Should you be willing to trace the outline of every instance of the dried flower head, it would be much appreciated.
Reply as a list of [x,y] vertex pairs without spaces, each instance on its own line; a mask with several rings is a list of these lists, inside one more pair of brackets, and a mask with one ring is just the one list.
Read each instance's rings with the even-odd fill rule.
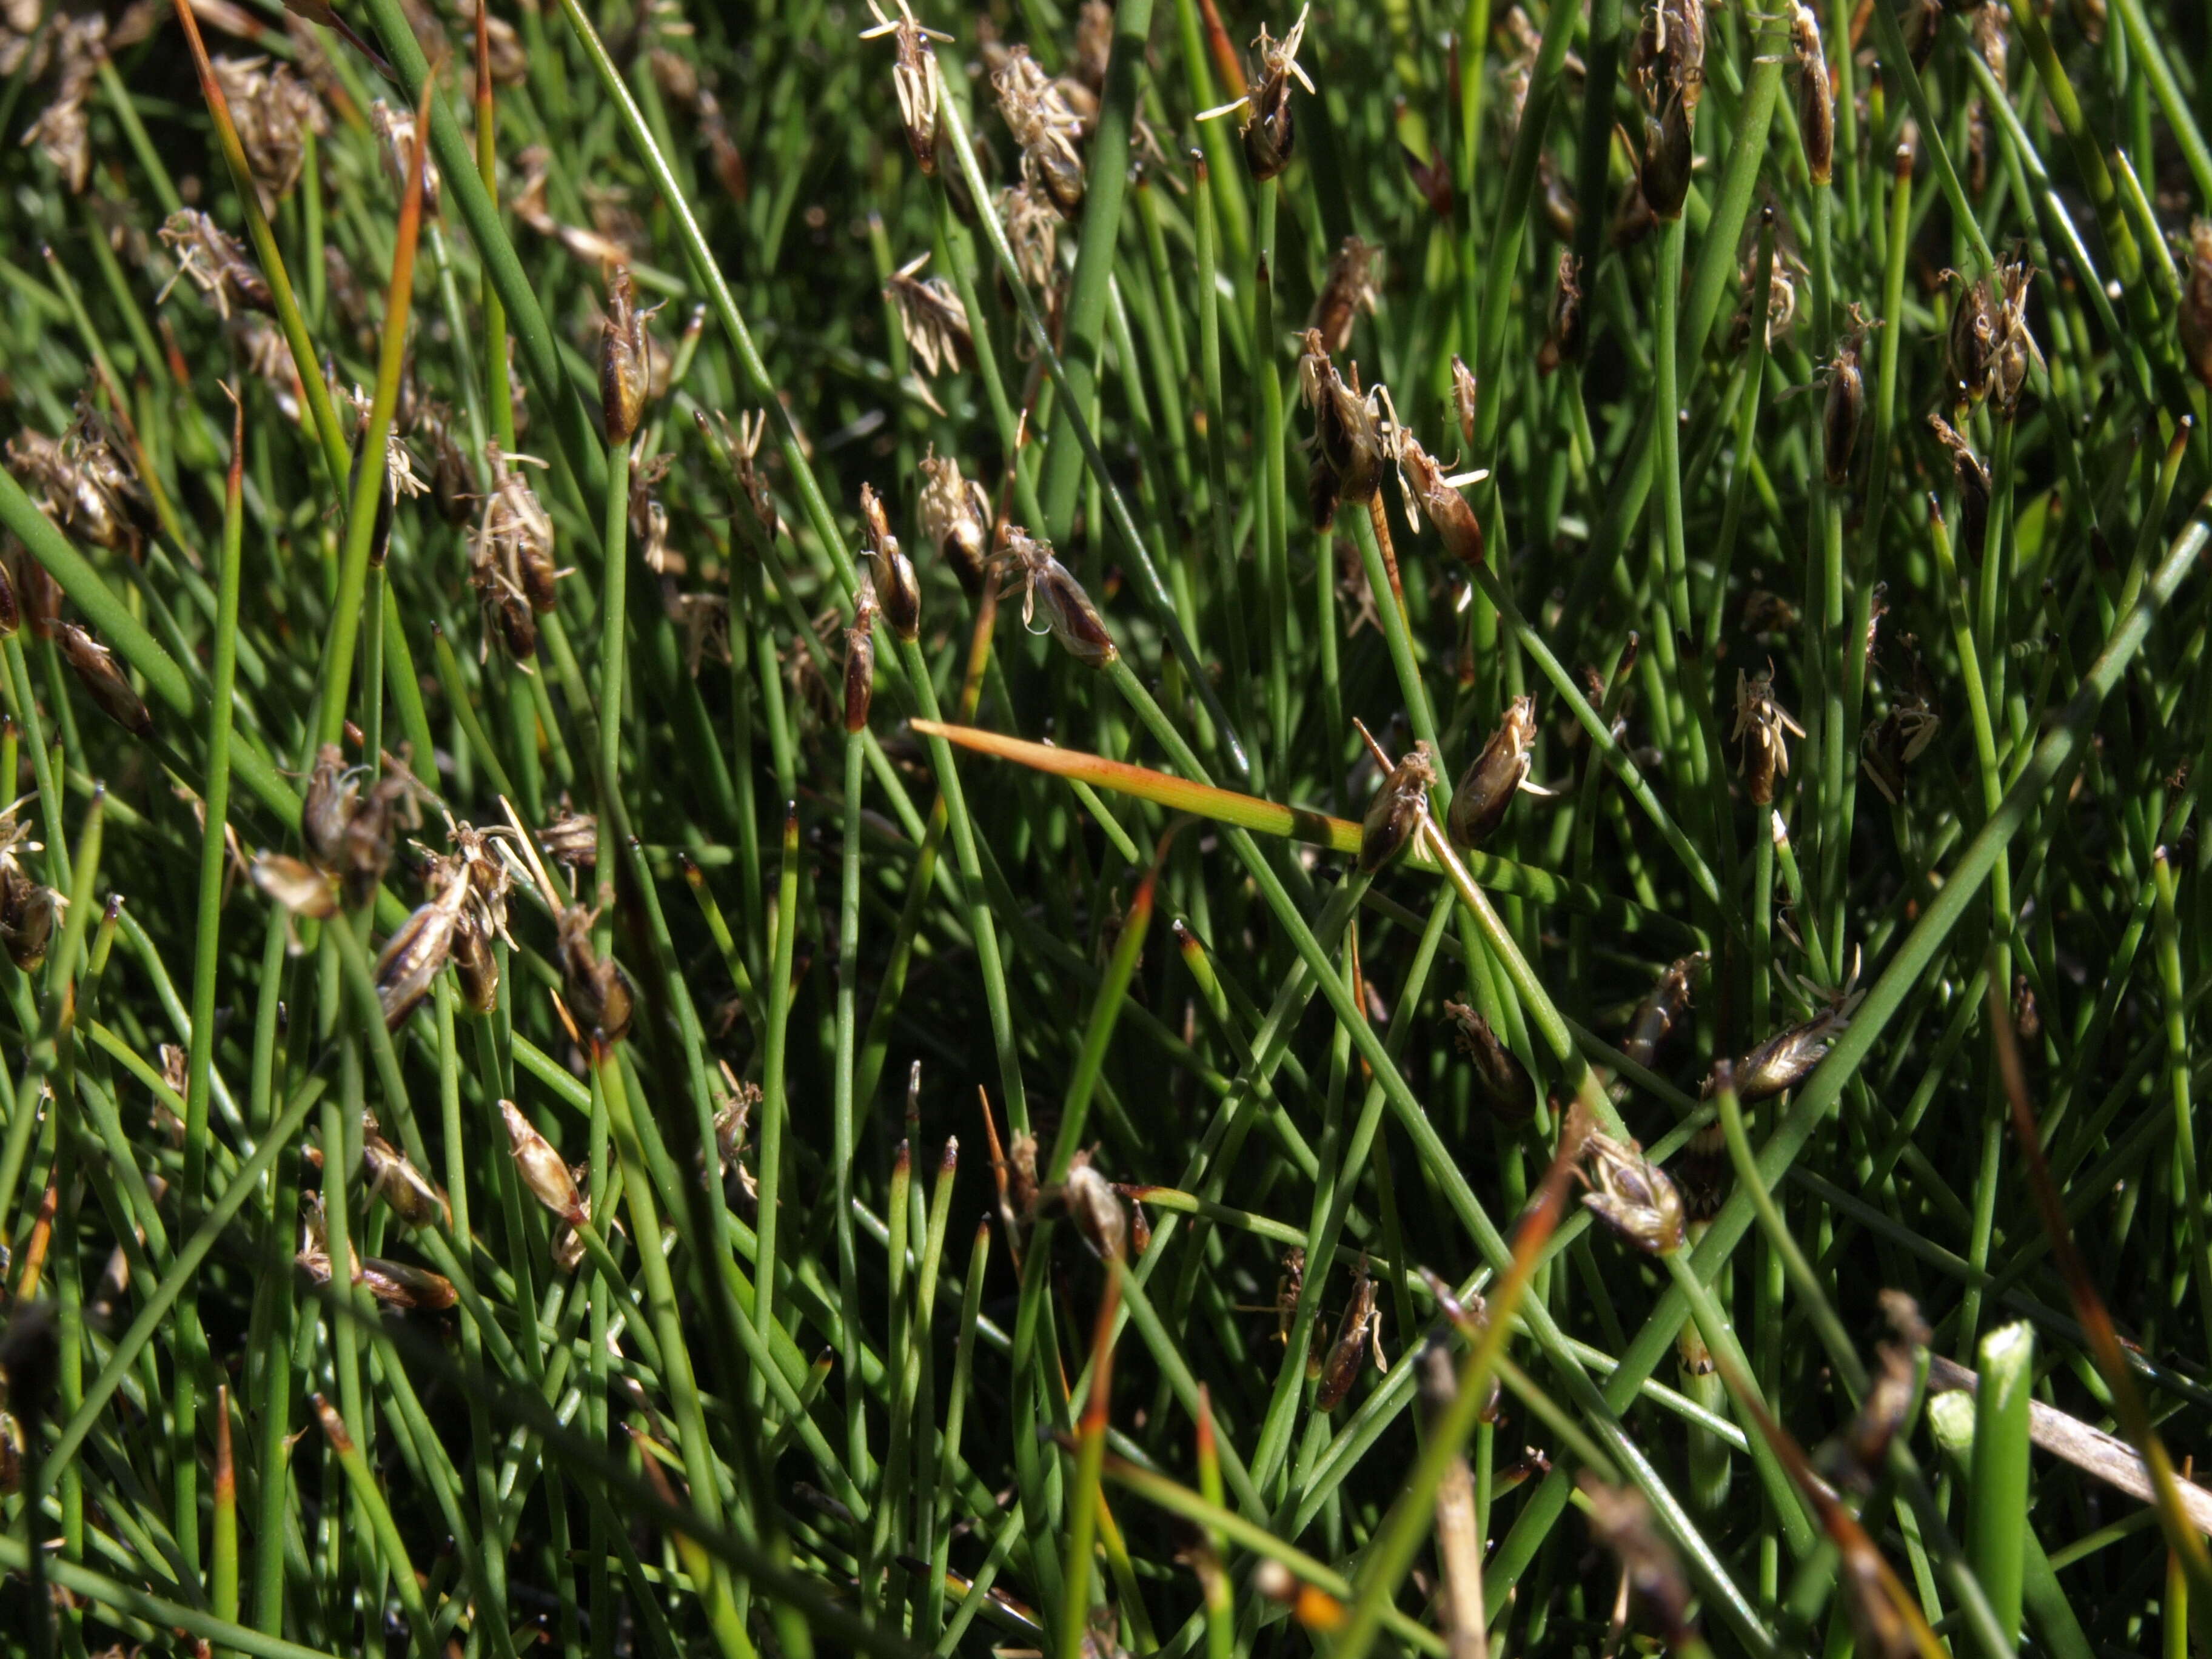
[[1455,1048],[1473,1062],[1470,1073],[1477,1097],[1502,1129],[1516,1130],[1532,1119],[1537,1098],[1534,1080],[1521,1060],[1498,1036],[1485,1016],[1468,1004],[1447,1000],[1443,1009],[1451,1025]]
[[869,11],[876,21],[874,26],[861,32],[862,40],[892,36],[896,50],[893,81],[908,144],[920,168],[927,176],[937,173],[937,115],[942,85],[932,42],[950,42],[953,36],[920,26],[907,0],[896,0],[898,16],[887,19],[875,0],[869,0]]
[[179,278],[188,279],[214,302],[219,315],[228,318],[235,306],[275,316],[273,295],[264,277],[249,259],[242,246],[202,212],[182,208],[169,216],[158,235],[179,259],[179,271],[161,291],[156,302],[164,300]]
[[1061,216],[1042,189],[1025,182],[1000,191],[995,205],[1017,264],[1025,283],[1041,296],[1049,292],[1057,275],[1057,235]]
[[1309,499],[1316,530],[1329,529],[1340,502],[1364,503],[1372,500],[1398,450],[1397,425],[1386,388],[1378,384],[1362,396],[1337,370],[1319,329],[1307,330],[1298,371],[1301,396],[1313,413],[1314,427],[1310,446]]
[[61,895],[35,878],[21,864],[22,854],[40,849],[40,844],[30,839],[31,826],[18,815],[25,802],[20,799],[0,810],[0,944],[21,973],[30,974],[44,963],[57,918],[67,902]]
[[[404,191],[413,173],[416,158],[416,118],[412,110],[395,109],[381,98],[372,101],[369,115],[385,172],[397,191]],[[442,180],[436,162],[426,155],[422,158],[422,210],[427,218],[438,214]]]
[[561,574],[553,564],[554,527],[552,520],[516,464],[546,465],[534,457],[507,454],[495,443],[485,447],[493,482],[469,550],[471,580],[483,615],[486,638],[479,657],[488,653],[490,637],[496,632],[512,657],[521,662],[534,653],[537,629],[532,616],[549,614],[556,608],[556,581]]
[[1547,336],[1538,354],[1538,368],[1544,373],[1553,372],[1563,362],[1579,361],[1585,341],[1584,297],[1579,281],[1581,262],[1570,249],[1563,248],[1557,264]]
[[55,641],[65,662],[96,706],[114,722],[141,738],[151,738],[155,729],[150,713],[115,659],[112,653],[81,624],[64,621],[56,629]]
[[1622,1046],[1624,1054],[1639,1064],[1649,1067],[1661,1047],[1689,1006],[1693,982],[1710,961],[1707,953],[1699,950],[1674,961],[1662,974],[1635,1012]]
[[498,1103],[510,1139],[510,1151],[526,1186],[544,1207],[573,1226],[589,1220],[589,1205],[557,1152],[513,1101],[503,1099]]
[[1476,848],[1497,831],[1515,797],[1527,785],[1536,727],[1534,696],[1524,695],[1515,698],[1504,712],[1499,726],[1459,781],[1449,808],[1447,828],[1455,844],[1465,848]]
[[2182,288],[2176,319],[2177,330],[2187,366],[2201,382],[2212,388],[2212,220],[2199,218],[2191,221],[2185,252]]
[[1353,722],[1383,775],[1363,822],[1358,868],[1370,875],[1401,855],[1415,837],[1428,811],[1428,791],[1436,782],[1435,768],[1426,744],[1418,744],[1394,763],[1362,723]]
[[1850,327],[1837,346],[1835,357],[1826,368],[1827,388],[1823,414],[1823,473],[1830,488],[1840,488],[1847,483],[1865,406],[1865,387],[1861,359],[1869,324],[1859,306],[1854,301],[1849,308]]
[[873,625],[878,609],[873,582],[864,577],[856,598],[854,620],[847,632],[843,686],[845,731],[854,734],[866,728],[872,697],[875,665]]
[[1100,615],[1077,579],[1056,559],[1049,544],[1018,526],[1006,526],[1004,549],[997,560],[1024,587],[1022,622],[1031,633],[1037,609],[1043,610],[1046,630],[1085,665],[1103,669],[1116,660],[1118,650]]
[[576,905],[563,910],[558,924],[559,953],[563,973],[565,1004],[580,1034],[600,1048],[610,1048],[628,1035],[634,1011],[634,993],[626,975],[611,957],[600,957],[591,941],[596,914]]
[[1264,24],[1252,44],[1255,60],[1246,97],[1197,118],[1201,119],[1243,106],[1249,112],[1240,134],[1246,160],[1254,179],[1263,181],[1278,176],[1291,160],[1295,142],[1291,88],[1293,82],[1311,95],[1316,88],[1297,60],[1310,12],[1305,5],[1286,34],[1279,41],[1271,37]]
[[1485,539],[1479,519],[1460,492],[1461,487],[1488,477],[1486,469],[1448,474],[1409,432],[1394,428],[1393,444],[1402,503],[1408,522],[1417,529],[1424,511],[1436,527],[1446,551],[1463,564],[1479,568],[1485,561]]
[[1331,259],[1324,283],[1316,302],[1310,325],[1320,333],[1327,351],[1341,354],[1349,348],[1357,313],[1363,308],[1372,315],[1380,301],[1375,276],[1382,250],[1353,234],[1346,237]]
[[82,194],[88,181],[91,149],[84,103],[100,65],[107,59],[106,19],[97,12],[64,21],[58,14],[59,70],[51,100],[25,131],[21,142],[27,147],[35,146],[62,175],[72,194]]
[[979,594],[983,585],[993,517],[991,498],[980,483],[963,477],[957,459],[938,456],[933,446],[920,464],[923,482],[917,505],[922,531],[972,598]]
[[1705,76],[1706,15],[1704,0],[1647,0],[1641,27],[1632,49],[1631,70],[1644,84],[1655,104],[1677,94],[1692,114],[1701,97]]
[[27,482],[40,484],[48,508],[61,526],[79,540],[125,554],[141,564],[160,526],[157,514],[125,442],[108,418],[88,400],[80,400],[74,422],[58,441],[27,428],[7,441],[7,464]]
[[1017,46],[991,73],[1000,112],[1020,149],[1023,179],[1046,197],[1066,219],[1073,220],[1081,210],[1085,188],[1084,164],[1079,144],[1087,132],[1084,118],[1070,106],[1065,87],[1045,75],[1024,46]]
[[1833,92],[1818,17],[1805,0],[1796,0],[1790,19],[1791,56],[1799,77],[1799,131],[1810,180],[1816,186],[1828,185],[1832,177],[1835,122]]
[[1759,675],[1747,675],[1739,669],[1730,740],[1742,744],[1742,770],[1751,799],[1763,806],[1772,802],[1776,778],[1788,776],[1789,757],[1785,733],[1803,738],[1806,732],[1773,696],[1773,668],[1771,662]]
[[883,290],[897,312],[907,342],[928,374],[935,375],[949,368],[957,371],[963,354],[972,346],[969,320],[959,297],[944,279],[916,275],[931,256],[926,252],[894,272]]
[[1685,1215],[1681,1199],[1668,1175],[1644,1158],[1638,1144],[1624,1144],[1600,1133],[1590,1134],[1580,1152],[1587,1164],[1585,1177],[1594,1188],[1583,1195],[1584,1205],[1635,1246],[1650,1254],[1666,1255],[1680,1249],[1685,1242]]
[[376,1133],[374,1118],[369,1117],[363,1141],[363,1163],[368,1173],[370,1191],[387,1206],[404,1224],[418,1229],[441,1219],[451,1225],[451,1208],[440,1189],[401,1152]]
[[228,103],[265,215],[295,188],[303,170],[307,137],[329,131],[329,116],[312,85],[287,64],[257,56],[246,58],[216,58],[211,65]]
[[1380,1311],[1374,1282],[1364,1255],[1354,1273],[1352,1292],[1322,1363],[1321,1377],[1314,1402],[1316,1411],[1326,1413],[1334,1410],[1346,1397],[1370,1351],[1377,1370],[1387,1371],[1389,1367],[1380,1344]]
[[1903,801],[1906,790],[1906,769],[1930,745],[1941,729],[1941,717],[1917,690],[1899,694],[1881,721],[1869,729],[1862,741],[1862,766],[1867,778],[1893,806]]
[[1932,412],[1927,416],[1930,430],[1949,455],[1960,501],[1959,533],[1954,538],[1954,548],[1978,561],[1984,548],[1992,483],[1988,467],[1974,453],[1962,434],[1939,415]]
[[1584,1499],[1591,1534],[1620,1561],[1625,1592],[1636,1597],[1671,1647],[1680,1645],[1694,1635],[1690,1612],[1693,1593],[1678,1556],[1660,1531],[1647,1500],[1634,1487],[1607,1486],[1591,1471],[1584,1470],[1577,1482]]
[[860,502],[866,533],[866,552],[874,562],[876,590],[884,617],[899,640],[910,643],[918,637],[921,605],[920,582],[913,564],[891,532],[882,501],[869,484],[861,485]]
[[436,976],[449,959],[461,915],[469,900],[471,887],[465,873],[449,874],[441,890],[430,901],[417,908],[388,939],[375,964],[374,982],[387,1029],[396,1030],[428,994]]
[[1126,1259],[1127,1243],[1127,1216],[1123,1203],[1110,1182],[1096,1170],[1087,1152],[1078,1152],[1072,1159],[1065,1181],[1057,1189],[1047,1188],[1038,1194],[1039,1207],[1044,1210],[1065,1208],[1094,1254],[1105,1262]]
[[600,380],[603,414],[610,443],[627,444],[638,428],[648,394],[653,352],[647,334],[647,320],[659,307],[638,307],[634,285],[627,268],[617,266],[607,278],[605,313],[600,358]]

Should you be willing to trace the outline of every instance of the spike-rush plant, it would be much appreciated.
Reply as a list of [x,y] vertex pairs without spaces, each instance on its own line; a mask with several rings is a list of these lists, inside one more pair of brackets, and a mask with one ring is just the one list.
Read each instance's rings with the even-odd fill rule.
[[2184,1655],[2212,1644],[2212,1202],[2195,1102],[2212,1089],[2212,850],[2194,815],[2211,763],[2212,21],[2181,0],[1406,0],[1271,11],[1241,0],[705,6],[540,0],[27,0],[0,7],[0,1653],[304,1656],[1053,1655]]

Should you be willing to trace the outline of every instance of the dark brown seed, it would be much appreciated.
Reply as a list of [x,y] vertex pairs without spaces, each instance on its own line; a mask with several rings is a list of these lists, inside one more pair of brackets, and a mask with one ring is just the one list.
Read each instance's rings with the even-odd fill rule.
[[918,506],[923,533],[935,547],[939,556],[952,568],[964,591],[972,598],[981,594],[993,514],[989,498],[980,484],[963,478],[957,460],[936,456],[933,447],[920,464],[924,480]]
[[1535,729],[1533,697],[1524,695],[1513,700],[1497,730],[1459,781],[1451,803],[1447,824],[1453,843],[1464,848],[1476,848],[1497,830],[1528,774]]
[[56,638],[66,661],[88,695],[105,715],[143,739],[151,738],[155,729],[150,713],[131,686],[110,651],[79,624],[64,622],[56,628]]

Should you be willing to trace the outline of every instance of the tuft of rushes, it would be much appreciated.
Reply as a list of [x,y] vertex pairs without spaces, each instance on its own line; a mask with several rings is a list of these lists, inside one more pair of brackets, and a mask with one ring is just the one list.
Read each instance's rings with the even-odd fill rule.
[[61,6],[0,44],[7,240],[0,301],[0,1625],[28,1653],[752,1655],[1683,1652],[2112,1653],[2212,1640],[2212,1562],[2188,1461],[2212,1448],[2212,1211],[2196,1118],[2212,957],[2212,851],[2196,816],[2211,761],[2212,28],[2178,0],[1492,4],[1358,14],[1228,0],[778,9],[312,5],[268,16],[179,4],[106,19]]

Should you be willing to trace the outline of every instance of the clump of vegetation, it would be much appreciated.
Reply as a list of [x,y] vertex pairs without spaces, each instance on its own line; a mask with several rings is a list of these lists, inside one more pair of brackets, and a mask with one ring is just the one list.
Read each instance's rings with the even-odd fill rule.
[[0,473],[0,1647],[48,1654],[1167,1653],[2178,1654],[2212,1638],[2212,1504],[2187,1475],[2212,1420],[2212,1231],[2196,1115],[2212,954],[2212,855],[2193,816],[2212,758],[2212,446],[2211,26],[2158,0],[1788,0],[1773,14],[1690,0],[1488,0],[1278,12],[1217,0],[751,8],[315,0],[0,7],[6,470]]

